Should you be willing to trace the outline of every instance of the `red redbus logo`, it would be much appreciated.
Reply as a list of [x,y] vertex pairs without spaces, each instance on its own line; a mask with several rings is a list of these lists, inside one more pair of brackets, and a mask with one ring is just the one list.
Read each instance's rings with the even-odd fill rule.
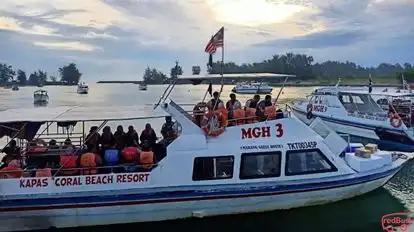
[[390,232],[395,232],[397,228],[401,231],[404,232],[408,231],[408,226],[412,223],[411,214],[410,212],[402,212],[398,213],[395,213],[383,215],[381,219],[383,231]]

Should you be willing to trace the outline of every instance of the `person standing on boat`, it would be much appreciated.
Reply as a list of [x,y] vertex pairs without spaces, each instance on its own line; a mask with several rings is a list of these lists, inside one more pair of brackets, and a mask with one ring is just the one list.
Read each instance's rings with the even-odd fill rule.
[[90,152],[98,152],[99,148],[99,145],[100,135],[98,131],[98,127],[96,126],[92,126],[85,140],[85,144],[87,147],[87,151]]
[[210,110],[211,108],[213,111],[217,109],[222,108],[224,107],[223,103],[219,98],[219,91],[218,93],[217,91],[213,93],[213,97],[207,104]]
[[19,156],[20,152],[20,147],[17,146],[17,142],[15,140],[11,140],[9,144],[0,151],[2,152],[9,156]]
[[138,147],[139,143],[139,139],[138,134],[132,125],[131,124],[128,128],[128,131],[126,135],[126,146],[129,147]]
[[122,125],[118,125],[116,132],[114,133],[115,143],[115,147],[119,150],[121,150],[125,148],[126,140],[126,134],[123,129]]
[[177,134],[176,127],[175,129],[175,124],[172,120],[172,117],[170,116],[166,116],[165,118],[165,122],[162,127],[161,132],[161,133],[163,137],[163,142],[165,146],[167,146],[176,138]]
[[147,141],[149,146],[153,147],[156,143],[157,139],[157,136],[155,132],[151,126],[152,125],[148,123],[145,125],[145,129],[141,132],[140,139],[141,143],[144,143],[144,141]]

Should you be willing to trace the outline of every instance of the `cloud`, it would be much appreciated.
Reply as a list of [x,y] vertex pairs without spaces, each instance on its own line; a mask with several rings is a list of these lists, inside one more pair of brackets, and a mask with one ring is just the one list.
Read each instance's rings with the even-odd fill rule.
[[316,60],[334,59],[339,60],[353,60],[369,65],[379,62],[414,62],[413,57],[407,51],[414,46],[414,28],[409,26],[414,20],[414,2],[410,0],[236,0],[85,0],[1,0],[0,5],[0,37],[3,46],[0,55],[0,61],[10,63],[15,66],[32,70],[38,68],[47,69],[51,74],[60,66],[70,62],[78,63],[85,78],[114,79],[138,79],[147,65],[158,68],[167,73],[177,59],[186,73],[190,72],[192,64],[204,67],[208,57],[203,51],[208,40],[221,26],[225,26],[225,60],[239,62],[261,61],[277,53],[298,52],[313,55]]
[[79,42],[39,42],[37,41],[33,43],[34,45],[44,47],[48,49],[61,50],[67,50],[84,51],[88,52],[90,51],[101,50],[102,48],[94,46],[88,44],[84,44]]

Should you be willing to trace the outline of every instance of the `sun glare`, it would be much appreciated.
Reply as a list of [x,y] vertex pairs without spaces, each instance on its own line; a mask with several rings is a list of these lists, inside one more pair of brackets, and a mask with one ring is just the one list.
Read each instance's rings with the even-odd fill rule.
[[299,12],[305,9],[304,6],[289,4],[285,4],[271,3],[264,0],[221,0],[213,2],[213,11],[215,12],[217,20],[228,23],[249,26],[258,26],[266,24],[279,23],[284,21],[290,17],[294,14]]

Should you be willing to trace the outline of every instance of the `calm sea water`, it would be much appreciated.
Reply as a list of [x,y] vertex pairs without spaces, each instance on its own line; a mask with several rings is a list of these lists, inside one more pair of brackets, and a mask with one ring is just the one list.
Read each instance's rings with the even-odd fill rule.
[[[155,231],[188,230],[200,232],[225,231],[264,231],[297,232],[301,231],[314,232],[326,231],[339,232],[365,232],[381,231],[381,217],[385,214],[409,210],[414,212],[414,162],[411,162],[383,188],[359,197],[327,205],[263,213],[221,217],[172,221],[155,223],[144,223],[129,225],[120,225],[71,229],[67,231],[88,231],[92,230],[101,231]],[[138,85],[128,84],[96,84],[90,86],[90,93],[86,95],[76,95],[76,87],[60,86],[50,86],[44,87],[49,93],[50,101],[47,107],[64,106],[107,106],[109,111],[116,110],[117,105],[139,107],[143,116],[166,115],[160,110],[152,111],[152,106],[159,98],[166,86],[149,86],[148,91],[138,91]],[[33,107],[33,91],[38,88],[28,87],[21,87],[19,91],[12,91],[8,89],[0,89],[0,109],[27,107]],[[192,86],[188,85],[177,86],[170,97],[176,102],[188,105],[188,109],[192,108],[191,104],[198,102],[204,96],[207,86],[203,85]],[[286,103],[310,93],[315,88],[285,88],[280,97],[280,104]],[[125,127],[132,124],[140,131],[144,126],[149,121],[158,132],[164,119],[159,119],[132,121],[122,123]],[[222,99],[226,101],[232,87],[225,85]],[[252,96],[237,96],[243,102]],[[275,88],[273,96],[277,96],[279,89]],[[119,123],[111,123],[112,128]],[[78,126],[75,131],[81,132]],[[220,90],[217,85],[214,90]]]

